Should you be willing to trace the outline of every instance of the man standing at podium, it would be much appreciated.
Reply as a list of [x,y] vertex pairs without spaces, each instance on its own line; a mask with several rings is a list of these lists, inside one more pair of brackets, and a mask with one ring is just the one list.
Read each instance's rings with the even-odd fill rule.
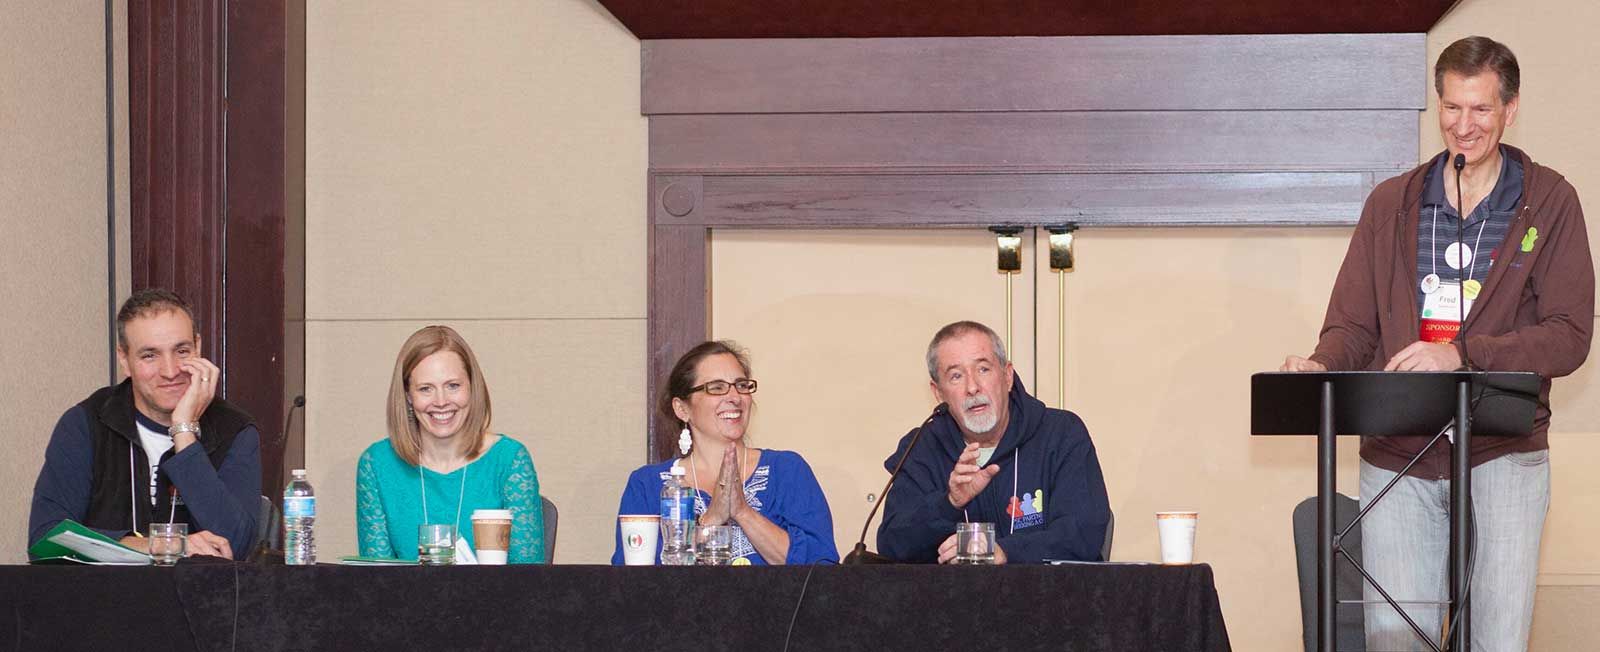
[[[1460,369],[1537,372],[1544,380],[1531,437],[1473,439],[1471,454],[1476,549],[1470,595],[1474,649],[1526,650],[1532,611],[1541,534],[1550,495],[1548,444],[1550,379],[1574,372],[1588,355],[1594,313],[1594,273],[1583,217],[1575,189],[1562,175],[1499,141],[1518,116],[1520,72],[1515,56],[1506,46],[1483,36],[1457,40],[1442,52],[1434,69],[1441,134],[1448,149],[1409,172],[1380,183],[1369,196],[1336,279],[1316,349],[1309,357],[1288,356],[1282,371],[1446,371]],[[1398,601],[1446,600],[1450,455],[1447,445],[1429,449],[1362,522],[1364,562],[1375,579]],[[1418,433],[1418,437],[1362,439],[1360,486],[1363,508],[1437,433]],[[1383,603],[1366,607],[1367,649],[1425,649],[1397,612]],[[1432,637],[1443,630],[1442,605],[1405,605],[1406,611]],[[1369,583],[1365,600],[1382,600]]]

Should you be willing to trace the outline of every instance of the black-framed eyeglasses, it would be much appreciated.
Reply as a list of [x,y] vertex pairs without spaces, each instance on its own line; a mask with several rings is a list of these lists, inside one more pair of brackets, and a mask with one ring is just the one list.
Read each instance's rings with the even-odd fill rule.
[[738,379],[731,382],[720,380],[713,380],[694,387],[689,390],[690,394],[704,390],[708,395],[719,396],[728,394],[731,388],[741,394],[748,395],[756,392],[758,385],[757,381],[750,379]]

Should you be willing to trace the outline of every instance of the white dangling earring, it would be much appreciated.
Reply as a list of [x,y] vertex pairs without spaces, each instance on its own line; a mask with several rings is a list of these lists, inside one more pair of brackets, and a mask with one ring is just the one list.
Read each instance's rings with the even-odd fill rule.
[[686,425],[680,432],[678,443],[681,455],[686,457],[689,453],[692,446],[692,441],[690,429]]

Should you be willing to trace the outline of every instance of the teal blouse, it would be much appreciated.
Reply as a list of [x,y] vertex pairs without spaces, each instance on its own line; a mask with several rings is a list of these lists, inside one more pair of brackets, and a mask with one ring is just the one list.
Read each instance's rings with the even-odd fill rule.
[[[417,560],[418,527],[424,523],[451,524],[459,514],[458,533],[475,548],[470,518],[474,509],[510,509],[513,517],[508,563],[542,563],[546,557],[539,485],[531,457],[523,444],[503,434],[482,457],[449,474],[442,474],[402,461],[387,438],[371,445],[360,458],[357,476],[358,539],[361,556]],[[427,489],[427,518],[422,513],[422,486]]]

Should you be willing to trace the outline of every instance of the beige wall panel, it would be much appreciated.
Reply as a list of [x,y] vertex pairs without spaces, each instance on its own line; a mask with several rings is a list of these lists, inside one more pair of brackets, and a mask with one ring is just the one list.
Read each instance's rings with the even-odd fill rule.
[[465,318],[644,317],[646,121],[639,113],[639,42],[592,0],[410,1],[400,2],[315,2],[307,5],[307,295],[309,319],[423,318],[439,315]]
[[[492,393],[495,431],[510,435],[528,447],[539,475],[541,493],[556,503],[561,512],[556,559],[561,563],[608,563],[612,552],[614,515],[627,474],[644,462],[644,322],[640,320],[523,320],[450,322],[475,349]],[[307,325],[308,348],[306,430],[308,471],[320,498],[319,549],[326,560],[357,552],[354,487],[357,461],[368,445],[386,436],[384,403],[395,358],[406,337],[429,322],[313,322]]]
[[[893,453],[898,439],[924,419],[936,403],[930,392],[925,360],[926,343],[940,326],[961,319],[982,320],[1004,336],[1005,278],[997,272],[995,236],[982,230],[934,231],[722,231],[712,233],[712,331],[717,338],[732,338],[749,349],[755,377],[762,382],[749,439],[755,447],[795,450],[807,458],[828,498],[841,556],[850,550],[872,505],[866,496],[879,492],[887,478],[882,461]],[[1026,386],[1033,382],[1032,277],[1014,275],[1014,358]],[[1032,257],[1031,238],[1024,238],[1024,270]],[[869,533],[868,544],[873,549],[879,515]]]
[[[1600,520],[1593,518],[1593,507],[1600,504],[1600,480],[1593,471],[1596,461],[1600,459],[1600,366],[1592,349],[1589,361],[1572,376],[1555,380],[1552,391],[1551,460],[1551,502],[1541,543],[1540,584],[1576,581],[1600,588],[1600,555],[1596,554],[1593,542],[1600,541]],[[1536,613],[1536,621],[1544,618],[1542,611]]]
[[128,15],[126,2],[113,2],[113,75],[115,79],[113,104],[115,133],[114,137],[115,169],[115,226],[114,257],[116,269],[115,300],[118,305],[132,294],[131,248],[131,160],[128,69],[129,64],[127,27]]
[[0,10],[0,138],[0,234],[0,305],[9,306],[0,312],[0,358],[8,371],[0,381],[0,394],[9,397],[0,408],[0,440],[17,453],[0,459],[0,484],[14,489],[0,496],[0,528],[9,533],[0,539],[0,564],[25,560],[27,521],[32,490],[51,431],[62,412],[107,382],[106,150],[104,13],[100,3],[5,2]]
[[1594,649],[1596,640],[1600,640],[1600,622],[1596,621],[1595,614],[1600,613],[1600,586],[1591,585],[1576,585],[1540,586],[1536,598],[1536,616],[1530,636],[1529,649],[1534,652],[1563,652]]
[[[1196,558],[1215,565],[1219,594],[1235,648],[1243,650],[1287,650],[1299,647],[1301,636],[1291,517],[1293,506],[1316,491],[1316,442],[1308,437],[1251,437],[1249,421],[1249,375],[1276,369],[1287,353],[1308,354],[1316,342],[1330,287],[1347,245],[1350,229],[1301,229],[1131,230],[1087,230],[1078,232],[1076,270],[1067,277],[1067,405],[1082,416],[1094,437],[1117,520],[1114,560],[1156,560],[1160,556],[1154,511],[1196,508],[1200,513]],[[1053,403],[1056,365],[1056,278],[1041,264],[1040,323],[1040,377]],[[1339,487],[1345,494],[1356,495],[1356,439],[1340,439]]]
[[[1591,250],[1600,250],[1600,230],[1592,216],[1600,196],[1600,145],[1591,128],[1595,106],[1600,103],[1600,45],[1592,37],[1592,27],[1600,22],[1600,4],[1586,0],[1528,0],[1521,2],[1463,0],[1428,33],[1429,67],[1445,47],[1461,37],[1480,33],[1505,43],[1516,53],[1522,71],[1519,114],[1515,125],[1507,129],[1503,141],[1524,149],[1537,161],[1559,170],[1574,185],[1592,217],[1587,220]],[[1591,470],[1600,455],[1600,375],[1591,352],[1590,362],[1570,377],[1557,380],[1552,391],[1552,499],[1541,544],[1540,592],[1536,605],[1532,650],[1559,650],[1587,648],[1600,633],[1594,623],[1595,587],[1600,585],[1600,558],[1589,544],[1600,537],[1600,526],[1591,515],[1593,506],[1600,503],[1600,481]],[[1421,118],[1421,152],[1424,157],[1444,148],[1438,127],[1438,97],[1430,91],[1428,108]]]

